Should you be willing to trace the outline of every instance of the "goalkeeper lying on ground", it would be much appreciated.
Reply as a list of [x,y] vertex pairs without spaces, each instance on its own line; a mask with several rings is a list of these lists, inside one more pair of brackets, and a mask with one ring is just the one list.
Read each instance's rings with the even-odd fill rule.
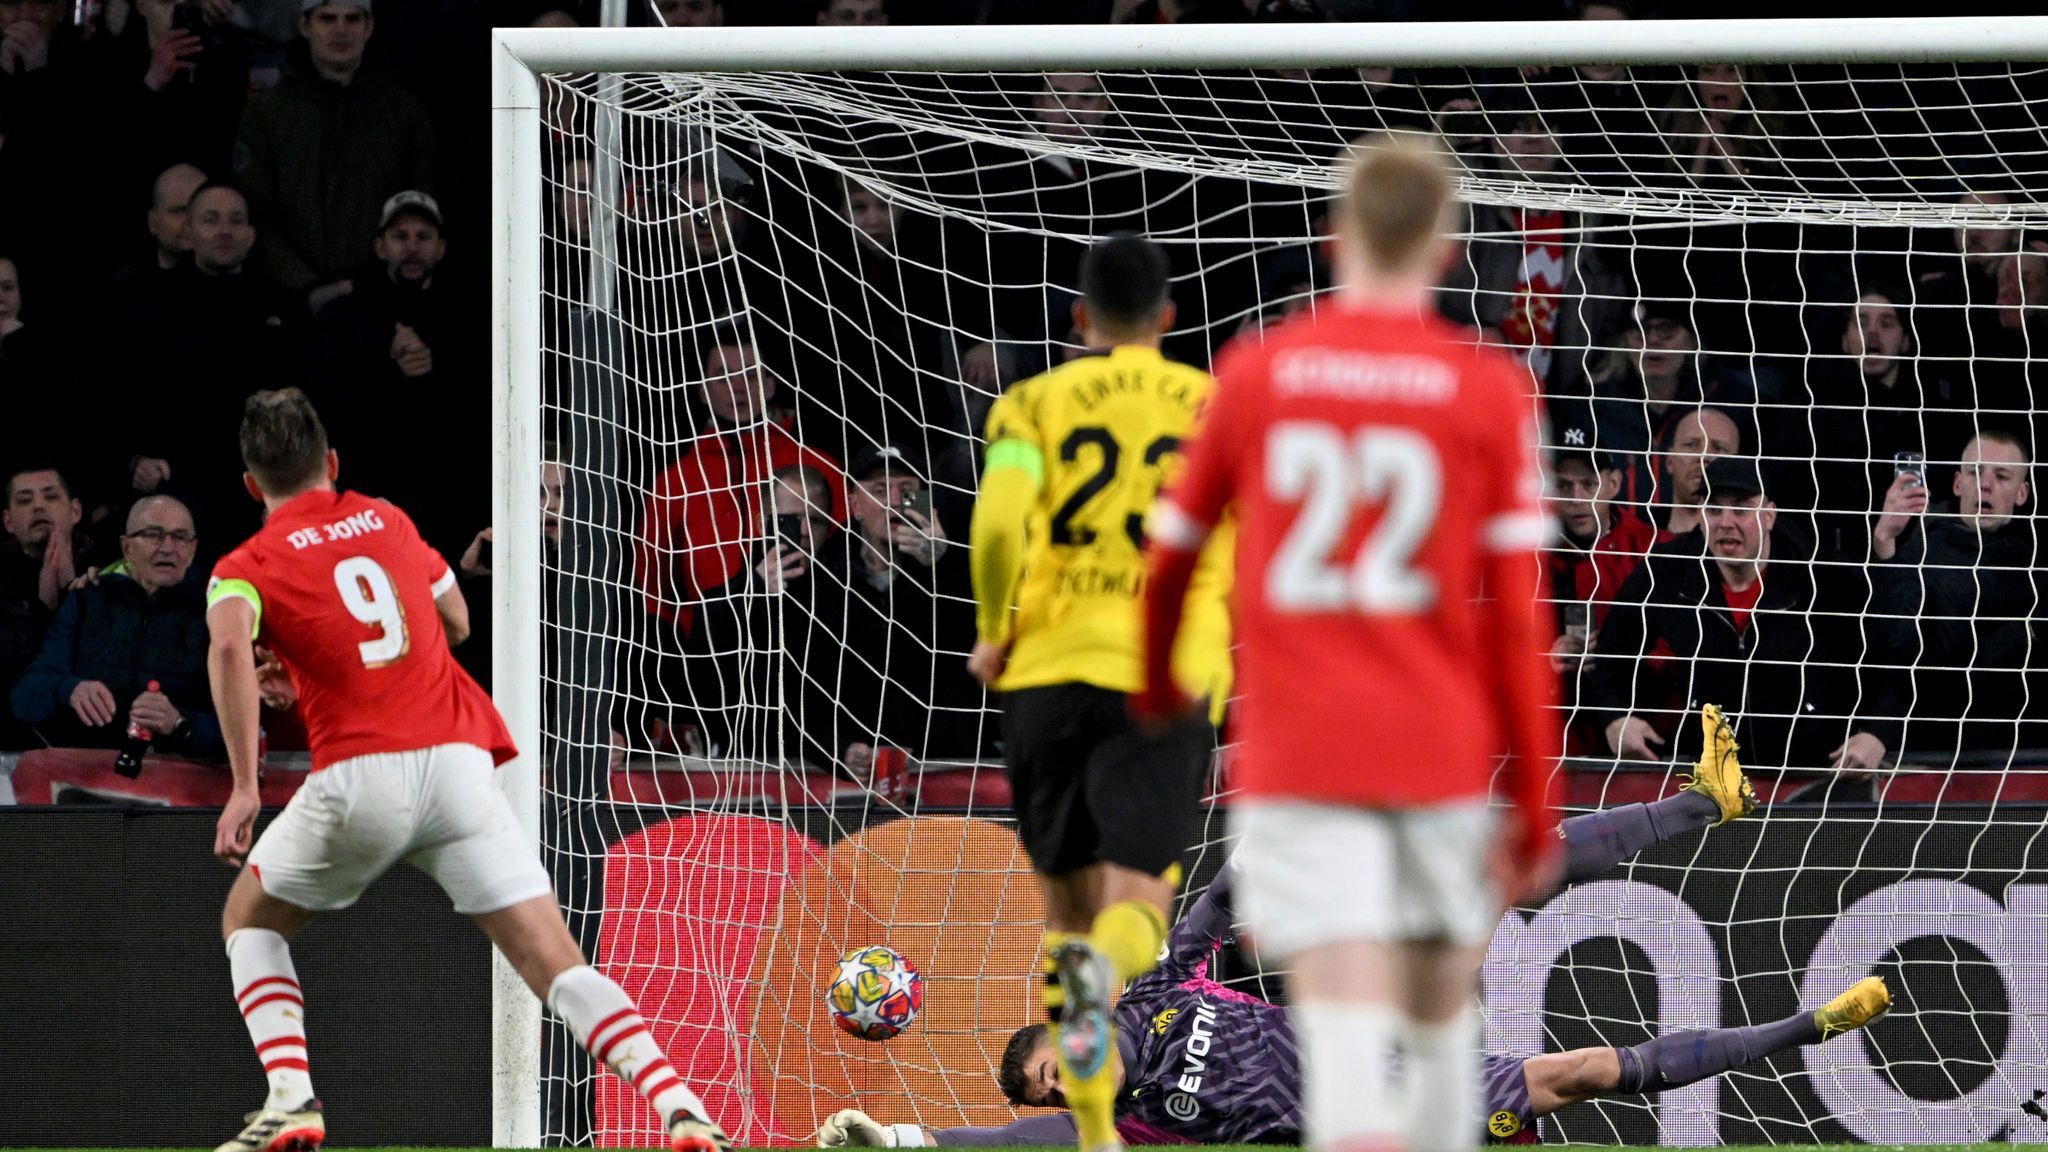
[[[1114,1009],[1124,1076],[1115,1104],[1117,1128],[1130,1144],[1297,1144],[1301,1138],[1300,1079],[1296,1049],[1285,1010],[1210,981],[1204,976],[1209,956],[1231,930],[1228,866],[1170,933],[1167,956],[1154,971],[1132,983]],[[1672,1033],[1629,1048],[1598,1047],[1523,1057],[1488,1054],[1484,1060],[1488,1140],[1497,1143],[1536,1143],[1539,1117],[1592,1098],[1675,1089],[1799,1045],[1814,1044],[1869,1023],[1890,1008],[1890,995],[1881,979],[1869,976],[1819,1010],[1763,1025]],[[1557,831],[1567,841],[1566,884],[1590,878],[1652,845],[1751,813],[1754,797],[1737,761],[1731,733],[1712,706],[1702,713],[1707,747],[1686,790],[1659,802],[1632,805],[1566,820]],[[925,1130],[914,1124],[882,1124],[851,1108],[832,1115],[819,1132],[820,1147],[891,1146],[1064,1145],[1076,1140],[1072,1114],[1026,1117],[1004,1127]],[[1057,1061],[1043,1024],[1019,1029],[1005,1050],[998,1082],[1013,1105],[1064,1107]]]

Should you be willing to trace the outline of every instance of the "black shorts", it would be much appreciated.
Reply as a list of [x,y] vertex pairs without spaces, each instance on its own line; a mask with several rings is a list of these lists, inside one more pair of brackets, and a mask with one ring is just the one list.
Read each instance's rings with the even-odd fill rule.
[[1184,718],[1156,736],[1142,731],[1128,715],[1125,695],[1081,682],[1013,690],[1003,695],[1002,734],[1021,840],[1038,873],[1059,876],[1102,861],[1151,874],[1163,874],[1179,861],[1201,831],[1201,801],[1215,744],[1215,730],[1199,715]]

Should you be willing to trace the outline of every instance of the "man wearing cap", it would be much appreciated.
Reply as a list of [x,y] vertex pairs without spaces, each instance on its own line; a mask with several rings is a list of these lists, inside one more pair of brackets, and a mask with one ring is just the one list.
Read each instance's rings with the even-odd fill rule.
[[379,227],[369,247],[375,259],[353,276],[354,292],[327,303],[315,320],[309,392],[319,407],[333,444],[345,455],[344,485],[398,502],[412,514],[427,541],[451,556],[460,554],[473,525],[488,518],[489,449],[485,438],[449,434],[488,417],[490,396],[476,361],[463,359],[461,298],[439,270],[447,251],[439,204],[427,193],[407,189],[388,198],[381,211]]
[[1581,700],[1602,748],[1622,759],[1683,761],[1700,755],[1698,728],[1680,723],[1692,701],[1718,702],[1734,723],[1746,765],[1867,774],[1899,743],[1897,683],[1865,659],[1864,637],[1855,618],[1814,610],[1815,591],[1810,568],[1795,562],[1772,564],[1773,550],[1785,551],[1774,531],[1779,516],[1754,459],[1730,456],[1712,460],[1703,471],[1707,491],[1701,536],[1680,538],[1658,546],[1624,583],[1594,641]]
[[979,684],[956,674],[957,664],[976,639],[973,588],[965,550],[954,546],[944,523],[967,512],[930,485],[928,459],[914,443],[867,447],[857,454],[849,471],[852,532],[848,536],[846,585],[855,593],[848,607],[846,642],[849,658],[874,667],[879,699],[853,712],[870,727],[857,739],[901,747],[923,758],[970,756],[980,751],[985,697]]
[[1557,607],[1559,634],[1552,648],[1553,666],[1566,677],[1566,700],[1574,699],[1575,672],[1590,641],[1590,591],[1596,581],[1592,571],[1596,547],[1615,522],[1614,498],[1620,486],[1620,471],[1615,462],[1595,450],[1590,410],[1581,405],[1568,405],[1553,411],[1549,432],[1550,471],[1545,507],[1558,523],[1559,535],[1545,553],[1549,597]]
[[371,0],[303,0],[298,29],[307,41],[312,70],[286,78],[274,91],[253,95],[242,119],[236,151],[237,177],[246,186],[262,237],[257,254],[260,266],[281,284],[305,295],[311,312],[350,289],[352,273],[361,256],[361,238],[379,227],[381,206],[397,192],[432,187],[434,143],[426,112],[419,102],[388,77],[360,70],[366,46],[374,31]]

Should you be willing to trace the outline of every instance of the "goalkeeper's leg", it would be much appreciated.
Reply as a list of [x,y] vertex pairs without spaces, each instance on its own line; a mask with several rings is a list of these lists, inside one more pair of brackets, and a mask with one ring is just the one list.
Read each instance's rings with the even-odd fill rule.
[[1754,794],[1740,764],[1732,731],[1715,706],[1708,704],[1700,712],[1703,740],[1701,756],[1681,793],[1653,803],[1621,806],[1562,821],[1557,832],[1567,845],[1563,883],[1572,884],[1595,876],[1654,844],[1746,816],[1755,809]]
[[1866,1026],[1891,1009],[1890,993],[1881,978],[1868,976],[1818,1010],[1761,1025],[1665,1033],[1642,1044],[1623,1048],[1591,1048],[1526,1058],[1523,1064],[1533,1115],[1546,1115],[1574,1103],[1606,1096],[1660,1092],[1689,1085],[1798,1046],[1818,1044],[1837,1035]]

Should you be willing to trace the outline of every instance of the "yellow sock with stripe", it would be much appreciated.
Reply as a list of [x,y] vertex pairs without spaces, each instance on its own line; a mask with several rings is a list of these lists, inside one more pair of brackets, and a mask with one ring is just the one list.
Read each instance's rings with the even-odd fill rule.
[[1114,966],[1119,983],[1126,983],[1152,970],[1157,965],[1160,948],[1166,940],[1167,926],[1164,914],[1149,902],[1138,900],[1126,900],[1100,910],[1093,922],[1087,943]]
[[1060,1054],[1061,1086],[1078,1131],[1079,1146],[1086,1150],[1120,1143],[1115,1124],[1114,1105],[1120,1073],[1120,1054],[1112,1043],[1110,1055],[1095,1075],[1084,1079],[1073,1074],[1060,1045],[1056,1023],[1052,1031],[1055,1052]]
[[1054,956],[1063,945],[1070,941],[1083,938],[1077,934],[1048,929],[1043,934],[1041,971],[1043,1001],[1049,1021],[1056,1026],[1060,1020],[1064,1002],[1064,992],[1057,978]]

